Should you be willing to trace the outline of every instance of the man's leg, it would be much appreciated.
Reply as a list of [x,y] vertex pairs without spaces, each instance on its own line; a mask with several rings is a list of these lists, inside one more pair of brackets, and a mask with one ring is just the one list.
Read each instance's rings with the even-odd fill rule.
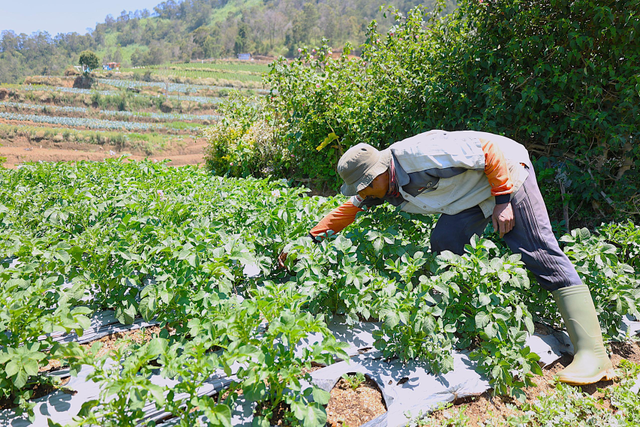
[[613,368],[604,347],[600,326],[594,304],[588,287],[582,283],[574,267],[561,249],[552,231],[546,208],[538,187],[533,169],[530,169],[530,174],[521,188],[513,197],[512,203],[515,219],[515,228],[503,237],[513,252],[522,254],[522,259],[527,267],[536,277],[540,285],[551,292],[557,304],[574,347],[575,355],[571,364],[558,374],[559,381],[575,385],[591,384],[604,379],[614,379]]
[[551,227],[545,203],[539,190],[533,169],[529,169],[529,175],[520,189],[512,197],[511,202],[515,218],[515,226],[510,232],[504,235],[504,240],[514,253],[520,253],[526,266],[536,277],[541,286],[551,292],[563,287],[583,284],[574,267],[561,249]]
[[432,252],[439,253],[445,250],[448,250],[459,255],[464,254],[464,246],[469,243],[471,237],[475,234],[481,236],[491,219],[485,218],[481,208],[477,206],[453,215],[448,215],[442,214],[431,234],[430,240]]

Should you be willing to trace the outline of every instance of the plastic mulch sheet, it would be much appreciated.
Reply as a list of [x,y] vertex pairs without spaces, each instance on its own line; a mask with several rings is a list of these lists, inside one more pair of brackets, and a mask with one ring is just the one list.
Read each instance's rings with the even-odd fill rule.
[[[329,392],[345,373],[362,372],[375,381],[381,390],[388,412],[367,423],[365,427],[392,426],[404,426],[411,420],[425,415],[442,404],[460,398],[481,394],[490,389],[488,381],[475,371],[476,364],[465,353],[459,352],[454,353],[454,370],[446,374],[434,375],[420,362],[414,361],[404,364],[396,360],[386,361],[374,347],[373,332],[380,326],[376,323],[363,322],[348,326],[338,317],[328,325],[338,340],[347,343],[350,360],[339,362],[315,371],[311,375],[313,384]],[[63,424],[70,422],[85,401],[96,398],[100,391],[99,385],[86,379],[92,368],[87,366],[64,387],[75,392],[75,395],[59,391],[36,400],[36,412],[35,426],[47,426],[47,419]],[[149,326],[154,323],[138,320],[132,325],[120,325],[112,312],[103,312],[94,316],[90,328],[80,337],[70,334],[59,334],[56,339],[62,341],[90,342],[109,334]],[[528,343],[532,350],[539,355],[541,364],[548,365],[560,358],[562,353],[572,352],[572,348],[566,334],[536,335],[528,337]],[[250,427],[254,404],[240,399],[233,415],[233,425]],[[212,378],[198,391],[200,395],[213,395],[227,386],[234,379],[221,372]],[[19,427],[33,425],[24,418],[16,416],[13,410],[5,410],[0,413],[0,427]],[[162,425],[172,426],[176,422],[168,418],[170,414],[156,410],[155,405],[150,404],[145,407],[145,421],[153,420]],[[630,335],[640,332],[640,322],[626,317],[622,329]],[[171,387],[177,381],[164,379],[158,374],[151,379],[157,385]],[[298,350],[322,338],[312,335]],[[62,370],[54,374],[63,377],[69,374]]]

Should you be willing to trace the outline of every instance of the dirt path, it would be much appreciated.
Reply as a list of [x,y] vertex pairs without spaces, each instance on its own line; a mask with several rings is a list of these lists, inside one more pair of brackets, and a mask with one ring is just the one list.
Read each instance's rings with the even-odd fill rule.
[[32,142],[24,138],[18,138],[12,141],[0,140],[0,155],[7,158],[4,167],[13,169],[24,162],[50,161],[54,162],[65,161],[103,161],[108,158],[118,157],[127,154],[129,159],[140,160],[147,158],[157,160],[171,159],[170,166],[177,166],[203,164],[204,150],[206,146],[206,140],[201,139],[170,147],[156,154],[149,156],[140,151],[133,150],[129,147],[120,148],[109,145],[80,144],[68,143],[52,143],[48,141]]

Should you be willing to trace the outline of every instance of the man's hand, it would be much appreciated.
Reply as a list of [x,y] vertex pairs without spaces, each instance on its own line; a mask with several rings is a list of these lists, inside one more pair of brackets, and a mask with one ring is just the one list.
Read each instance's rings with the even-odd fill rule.
[[278,265],[279,268],[284,269],[285,267],[285,262],[288,255],[288,253],[284,252],[282,252],[278,257],[277,261]]
[[499,204],[496,205],[493,212],[492,219],[493,226],[495,231],[499,232],[501,238],[507,233],[512,230],[515,225],[515,220],[512,207],[510,201],[509,203]]

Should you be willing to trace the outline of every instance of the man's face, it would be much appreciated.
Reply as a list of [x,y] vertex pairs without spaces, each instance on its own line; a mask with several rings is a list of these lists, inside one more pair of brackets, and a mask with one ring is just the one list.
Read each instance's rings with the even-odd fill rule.
[[383,198],[387,194],[389,185],[389,175],[388,170],[382,174],[377,176],[371,183],[369,186],[358,192],[358,194],[362,199],[366,199],[368,197],[379,198]]

